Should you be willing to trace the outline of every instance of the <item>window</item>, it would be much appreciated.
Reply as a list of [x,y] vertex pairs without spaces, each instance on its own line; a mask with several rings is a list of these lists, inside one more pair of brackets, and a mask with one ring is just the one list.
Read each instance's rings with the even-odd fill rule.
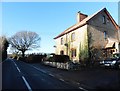
[[71,36],[71,41],[74,41],[75,39],[75,33],[72,33]]
[[107,39],[107,33],[108,32],[104,31],[104,38]]
[[62,49],[60,52],[60,55],[64,55],[64,51]]
[[61,45],[63,45],[63,38],[61,38]]
[[106,24],[106,17],[104,16],[102,18],[103,20],[103,24]]
[[108,24],[110,22],[109,18],[107,18],[106,21]]
[[76,57],[76,49],[72,49],[71,52],[71,57]]

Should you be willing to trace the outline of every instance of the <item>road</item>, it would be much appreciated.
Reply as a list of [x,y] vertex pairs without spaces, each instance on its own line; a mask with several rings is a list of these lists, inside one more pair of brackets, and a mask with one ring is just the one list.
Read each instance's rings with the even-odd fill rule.
[[46,66],[40,63],[36,63],[32,64],[32,65],[40,69],[45,69],[43,70],[50,74],[53,74],[56,78],[60,78],[65,80],[64,81],[76,86],[85,90],[94,90],[96,91],[101,89],[105,90],[109,90],[107,91],[111,90],[120,91],[120,70],[108,68],[100,67],[91,67],[93,68],[89,67],[81,68],[78,70],[65,70],[54,68],[55,67]]
[[113,69],[97,68],[82,68],[79,70],[64,70],[55,68],[53,67],[43,65],[45,64],[39,63],[31,63],[33,64],[26,63],[12,59],[6,59],[2,64],[3,72],[2,77],[3,81],[2,84],[3,90],[8,89],[27,90],[32,91],[30,90],[48,89],[78,89],[83,91],[96,90],[102,89],[105,90],[111,90],[120,91],[120,70]]
[[21,61],[19,61],[12,59],[9,59],[5,60],[2,64],[2,90],[27,90],[29,91],[43,89],[81,89],[82,91],[82,88],[70,85],[71,84],[66,83],[63,79],[59,79],[55,77],[54,76],[53,74],[49,74],[43,69],[38,68],[30,64],[25,63]]

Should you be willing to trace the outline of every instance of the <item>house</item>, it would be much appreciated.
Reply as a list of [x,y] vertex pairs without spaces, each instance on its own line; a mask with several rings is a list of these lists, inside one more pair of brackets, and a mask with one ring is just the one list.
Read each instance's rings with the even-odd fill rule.
[[118,52],[120,53],[120,25],[118,31],[119,43],[118,48],[119,46],[118,50],[119,48]]
[[120,50],[120,45],[119,41],[118,32],[119,28],[117,24],[110,14],[107,10],[108,9],[104,8],[102,9],[90,16],[87,15],[80,12],[77,13],[77,23],[74,25],[70,27],[54,38],[56,43],[56,46],[55,53],[61,55],[68,55],[72,61],[77,62],[84,62],[90,60],[102,60],[107,57],[111,57],[113,53],[119,52]]

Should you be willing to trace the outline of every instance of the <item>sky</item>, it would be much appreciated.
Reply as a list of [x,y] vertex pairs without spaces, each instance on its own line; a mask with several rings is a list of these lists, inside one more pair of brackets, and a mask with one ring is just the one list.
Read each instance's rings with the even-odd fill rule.
[[[40,48],[36,50],[31,51],[34,52],[38,52],[49,53],[53,53],[55,52],[55,48],[53,47],[55,44],[55,42],[53,38],[55,37],[66,29],[73,25],[77,23],[76,16],[77,12],[79,11],[85,14],[90,15],[100,10],[101,8],[106,7],[107,9],[118,24],[118,3],[116,2],[2,2],[2,34],[8,37],[10,37],[16,33],[17,32],[25,30],[36,32],[41,37]],[[8,52],[10,52],[9,49]],[[1,6],[1,2],[0,4]]]
[[[118,17],[120,17],[120,2],[119,0],[118,7]],[[118,23],[120,26],[120,18],[118,18]]]

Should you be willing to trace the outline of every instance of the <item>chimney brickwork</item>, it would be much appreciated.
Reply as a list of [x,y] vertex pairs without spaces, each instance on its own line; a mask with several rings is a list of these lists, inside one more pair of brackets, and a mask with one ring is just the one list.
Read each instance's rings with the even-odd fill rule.
[[79,23],[80,22],[88,16],[89,15],[86,15],[82,13],[79,11],[77,14],[77,22]]

